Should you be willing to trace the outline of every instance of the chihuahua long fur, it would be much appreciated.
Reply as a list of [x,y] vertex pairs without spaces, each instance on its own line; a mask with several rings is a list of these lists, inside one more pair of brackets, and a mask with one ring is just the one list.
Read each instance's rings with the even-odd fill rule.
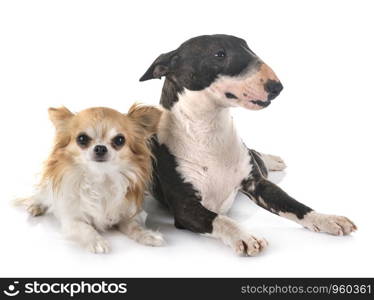
[[53,213],[60,221],[63,233],[94,253],[107,253],[110,248],[108,243],[100,234],[109,228],[116,227],[130,238],[142,244],[154,246],[162,245],[164,241],[161,235],[157,232],[145,229],[142,225],[139,217],[145,190],[151,178],[152,170],[152,155],[148,146],[148,140],[156,132],[161,113],[156,107],[133,105],[127,115],[109,108],[100,107],[87,109],[75,114],[64,107],[49,109],[49,116],[56,129],[55,142],[51,153],[46,161],[36,193],[31,197],[20,201],[25,205],[30,214],[34,216],[42,214],[47,210]]

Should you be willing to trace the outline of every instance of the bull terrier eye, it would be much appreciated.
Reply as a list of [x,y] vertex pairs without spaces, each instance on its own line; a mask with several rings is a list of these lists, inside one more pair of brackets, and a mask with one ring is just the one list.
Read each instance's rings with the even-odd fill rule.
[[77,137],[76,140],[78,145],[80,145],[82,147],[86,147],[89,143],[91,139],[88,135],[84,133],[80,133]]
[[214,54],[214,56],[219,58],[223,58],[227,55],[226,54],[224,50],[220,50]]

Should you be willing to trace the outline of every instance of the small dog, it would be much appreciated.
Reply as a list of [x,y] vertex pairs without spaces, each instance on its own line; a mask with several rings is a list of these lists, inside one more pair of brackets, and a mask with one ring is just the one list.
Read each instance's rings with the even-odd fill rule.
[[32,197],[18,200],[19,204],[24,204],[31,215],[36,216],[42,214],[48,209],[58,218],[66,235],[94,253],[107,253],[110,248],[108,242],[98,233],[115,226],[128,237],[142,244],[153,246],[160,246],[165,242],[160,234],[146,229],[140,225],[139,214],[145,190],[151,178],[152,170],[152,157],[148,144],[148,140],[156,131],[161,113],[156,107],[133,105],[126,115],[109,108],[90,108],[73,115],[66,107],[49,109],[49,116],[56,129],[55,143],[51,154],[46,162],[37,191]]
[[[293,221],[315,232],[324,232],[336,235],[347,235],[356,230],[355,224],[345,217],[320,213],[295,200],[268,179],[268,171],[279,171],[285,168],[283,160],[277,156],[262,154],[247,147],[240,138],[230,115],[230,107],[242,107],[252,110],[259,110],[268,106],[280,93],[283,87],[276,75],[248,46],[243,39],[227,35],[205,35],[190,39],[174,50],[160,55],[151,65],[140,79],[142,81],[165,77],[160,102],[164,110],[161,118],[157,135],[153,140],[152,149],[156,161],[153,178],[153,196],[169,207],[173,214],[176,227],[212,236],[219,239],[239,254],[252,256],[261,252],[267,245],[266,240],[249,232],[225,214],[231,207],[236,195],[239,191],[245,194],[258,205],[275,214]],[[255,124],[247,129],[257,132],[261,125]]]

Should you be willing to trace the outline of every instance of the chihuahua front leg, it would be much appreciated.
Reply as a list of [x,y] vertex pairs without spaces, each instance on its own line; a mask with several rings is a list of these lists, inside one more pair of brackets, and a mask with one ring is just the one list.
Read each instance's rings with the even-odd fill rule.
[[62,222],[63,231],[67,236],[69,238],[77,242],[81,245],[86,248],[93,253],[107,253],[111,250],[109,244],[97,231],[93,226],[83,221],[77,220],[70,220]]
[[357,228],[354,223],[345,217],[318,213],[313,210],[309,207],[297,201],[291,197],[276,185],[268,180],[260,176],[258,179],[251,177],[243,181],[241,190],[246,194],[260,206],[271,212],[296,222],[309,229],[316,232],[323,232],[335,235],[347,235],[356,230]]
[[165,242],[161,234],[157,232],[147,229],[140,225],[140,221],[135,218],[128,220],[122,220],[118,226],[119,230],[131,239],[141,244],[151,246],[161,246],[165,244]]

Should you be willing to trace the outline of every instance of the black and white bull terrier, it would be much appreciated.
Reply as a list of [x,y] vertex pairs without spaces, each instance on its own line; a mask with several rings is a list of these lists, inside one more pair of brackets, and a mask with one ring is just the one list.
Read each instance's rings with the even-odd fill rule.
[[253,110],[258,110],[268,106],[279,94],[283,87],[276,75],[248,46],[243,39],[227,35],[206,35],[192,38],[173,51],[160,55],[140,79],[140,81],[165,77],[160,103],[163,110],[158,132],[152,143],[154,157],[153,196],[167,206],[173,214],[176,227],[212,236],[221,240],[239,254],[253,256],[262,251],[267,245],[266,239],[255,236],[243,228],[235,221],[224,215],[231,207],[237,193],[241,191],[257,204],[270,212],[294,221],[315,232],[324,232],[336,235],[346,235],[356,230],[356,226],[346,217],[318,213],[309,207],[297,201],[267,179],[268,171],[281,170],[286,167],[279,157],[259,153],[247,148],[236,132],[230,113],[230,108],[239,106]]

